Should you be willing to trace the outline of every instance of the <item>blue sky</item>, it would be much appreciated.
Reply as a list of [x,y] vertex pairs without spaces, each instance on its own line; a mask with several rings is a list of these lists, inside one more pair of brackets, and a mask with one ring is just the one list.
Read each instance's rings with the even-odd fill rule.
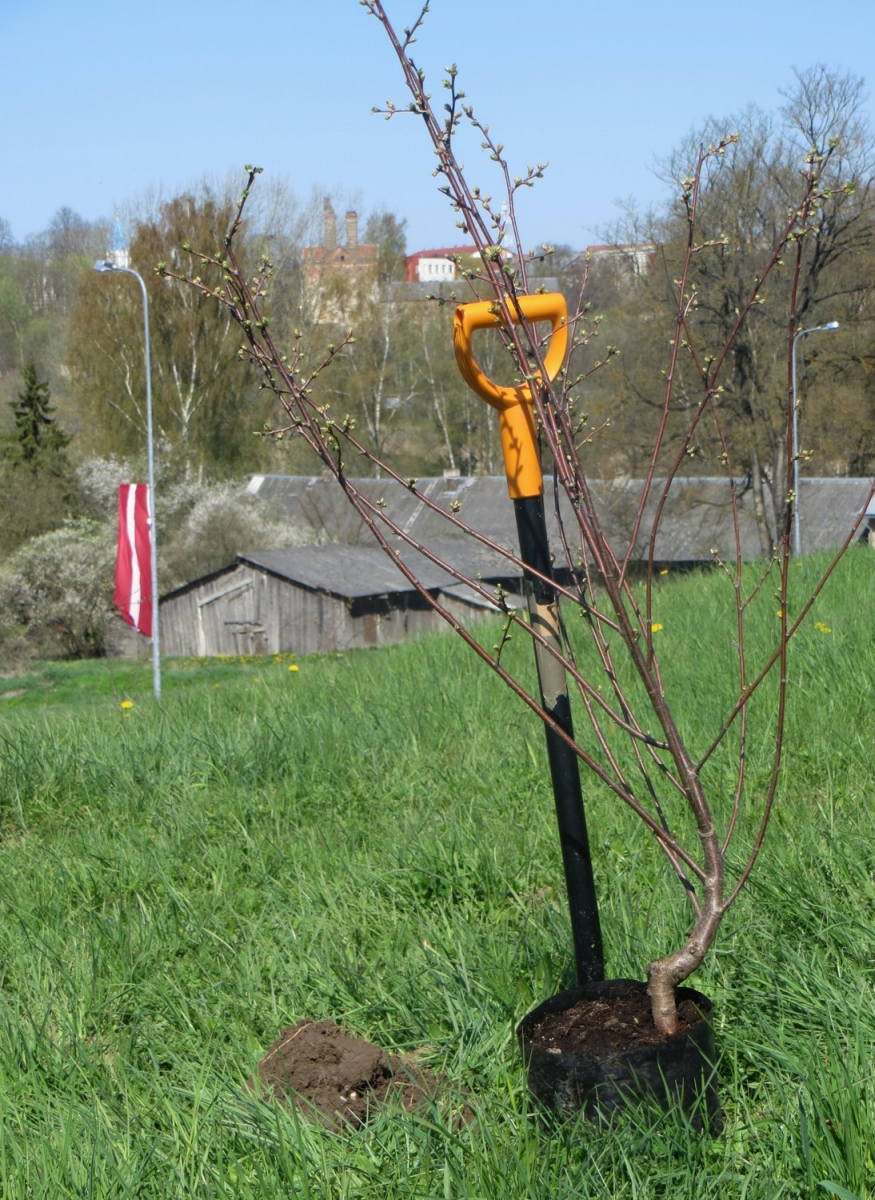
[[[107,217],[151,188],[166,194],[253,161],[275,177],[285,177],[303,200],[316,188],[356,192],[362,212],[386,206],[407,219],[409,250],[456,242],[455,217],[435,190],[431,152],[420,124],[408,116],[388,122],[370,112],[372,105],[405,100],[399,69],[380,27],[354,0],[268,0],[246,5],[220,0],[159,0],[111,5],[103,0],[0,0],[0,42],[3,46],[1,213],[19,240],[44,228],[63,204],[89,219]],[[875,5],[869,0],[841,0],[834,4],[764,0],[662,4],[622,0],[604,6],[530,0],[434,0],[416,49],[436,97],[443,65],[456,61],[466,93],[506,147],[512,168],[547,159],[551,167],[539,187],[525,194],[520,214],[525,242],[566,242],[577,248],[594,241],[616,214],[615,200],[632,196],[644,207],[665,195],[653,165],[706,117],[730,115],[752,102],[770,110],[780,105],[779,89],[792,85],[792,71],[819,62],[865,76],[875,50]],[[465,157],[473,179],[495,194],[497,186],[473,146]],[[386,0],[398,27],[409,23],[420,7],[405,0]]]

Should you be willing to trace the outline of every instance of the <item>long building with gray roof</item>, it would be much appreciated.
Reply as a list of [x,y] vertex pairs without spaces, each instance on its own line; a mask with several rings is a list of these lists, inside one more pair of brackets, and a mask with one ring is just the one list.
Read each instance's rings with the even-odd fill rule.
[[[516,605],[523,577],[517,560],[514,514],[503,477],[433,477],[409,483],[383,479],[352,480],[357,490],[392,522],[398,533],[386,530],[392,554],[382,550],[333,477],[253,476],[248,491],[270,503],[295,527],[307,530],[314,544],[273,551],[244,548],[227,568],[183,586],[161,599],[164,652],[180,656],[289,652],[308,655],[385,644],[446,625],[422,591],[465,623],[497,609],[493,597],[508,594]],[[651,549],[655,565],[690,568],[736,557],[730,483],[724,478],[683,478],[673,484]],[[803,553],[837,548],[860,521],[859,535],[875,524],[875,506],[866,514],[871,489],[869,479],[803,479],[800,503]],[[626,554],[643,483],[629,479],[591,483],[596,510],[618,558]],[[581,554],[574,513],[563,493],[557,512],[551,485],[544,497],[553,552],[561,546],[560,521],[575,565]],[[740,545],[743,559],[760,558],[762,549],[752,491],[741,483],[736,486]],[[656,480],[631,555],[632,564],[644,564],[650,554],[650,528],[663,481]],[[420,592],[397,566],[405,563],[420,584]],[[481,541],[466,536],[458,521],[483,536]],[[405,539],[411,539],[429,554],[420,552]]]

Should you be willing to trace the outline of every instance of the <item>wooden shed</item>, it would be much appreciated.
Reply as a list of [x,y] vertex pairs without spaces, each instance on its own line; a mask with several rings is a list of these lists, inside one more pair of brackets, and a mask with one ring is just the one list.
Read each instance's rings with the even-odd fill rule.
[[[239,555],[234,565],[176,589],[161,599],[162,652],[173,656],[209,656],[289,652],[304,655],[398,643],[415,634],[447,627],[443,620],[377,545],[307,547]],[[426,559],[409,551],[424,587],[465,624],[495,610],[487,600]],[[516,591],[521,582],[505,558],[458,542],[445,548],[445,558],[468,577]]]

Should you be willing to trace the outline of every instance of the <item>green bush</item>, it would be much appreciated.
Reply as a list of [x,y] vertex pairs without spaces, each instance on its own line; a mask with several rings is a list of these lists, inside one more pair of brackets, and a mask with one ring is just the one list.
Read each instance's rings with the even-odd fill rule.
[[0,568],[0,631],[7,657],[12,653],[65,658],[91,657],[103,654],[106,616],[113,589],[115,553],[114,539],[108,526],[91,520],[81,519],[66,523],[63,527],[32,539],[15,551]]

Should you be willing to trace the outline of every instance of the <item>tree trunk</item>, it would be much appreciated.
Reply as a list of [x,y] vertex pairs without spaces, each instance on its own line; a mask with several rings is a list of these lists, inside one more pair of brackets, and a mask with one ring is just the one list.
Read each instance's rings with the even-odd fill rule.
[[713,941],[724,913],[717,895],[709,895],[706,899],[706,906],[684,946],[675,953],[651,963],[647,969],[648,985],[647,989],[651,1004],[651,1009],[657,1031],[667,1037],[678,1031],[678,1019],[675,995],[675,987],[687,979],[700,965]]

